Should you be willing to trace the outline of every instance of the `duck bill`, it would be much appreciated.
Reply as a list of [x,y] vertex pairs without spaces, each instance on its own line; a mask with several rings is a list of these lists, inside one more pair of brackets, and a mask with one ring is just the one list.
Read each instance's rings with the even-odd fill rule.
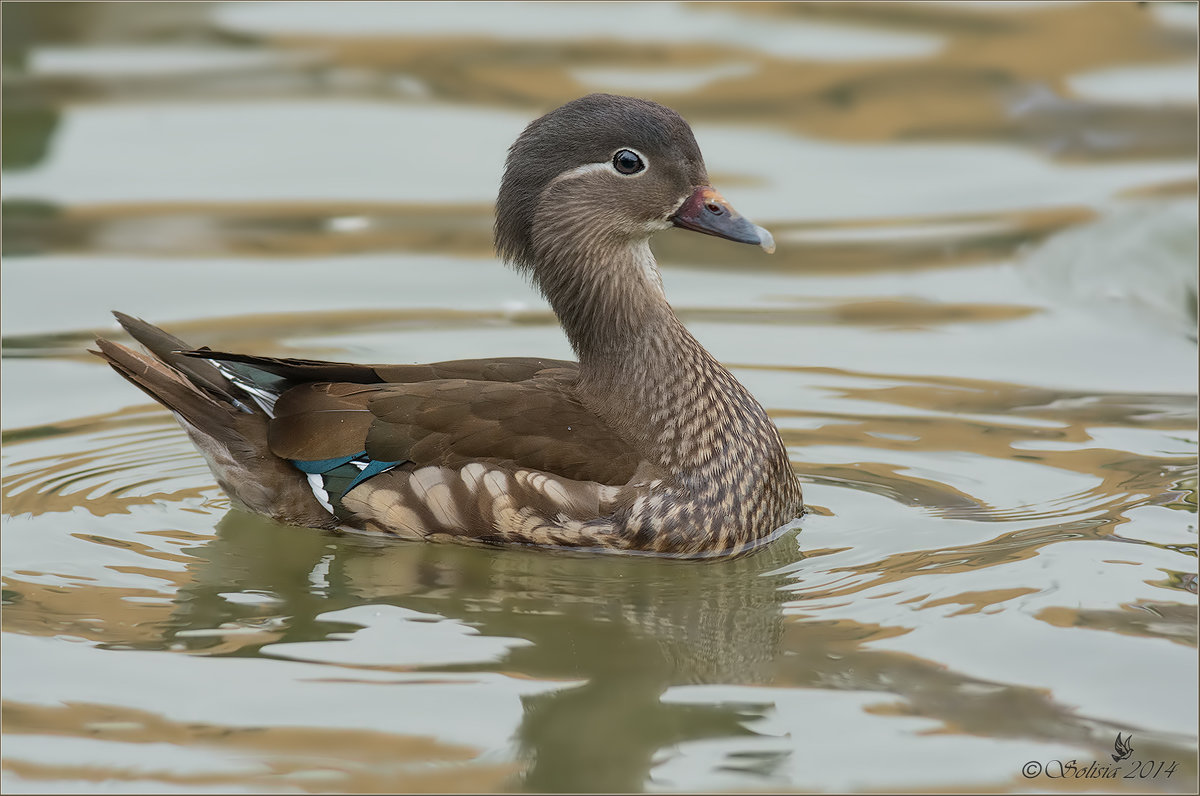
[[771,233],[740,215],[716,190],[709,186],[700,186],[686,199],[669,219],[675,226],[739,242],[759,245],[770,254],[776,247]]

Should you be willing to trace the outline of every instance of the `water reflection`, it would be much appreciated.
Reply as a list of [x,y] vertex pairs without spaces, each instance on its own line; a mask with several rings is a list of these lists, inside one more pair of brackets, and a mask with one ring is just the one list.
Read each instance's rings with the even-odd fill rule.
[[[641,13],[650,16],[622,38],[595,39],[589,17],[606,21],[612,10],[580,3],[570,11],[542,13],[533,27],[519,4],[479,4],[468,14],[434,5],[368,3],[351,13],[341,6],[294,4],[217,6],[215,26],[203,2],[174,13],[154,4],[136,15],[120,6],[58,3],[48,8],[14,6],[9,12],[15,62],[37,72],[38,62],[29,63],[26,42],[90,39],[96,44],[135,42],[148,31],[179,43],[268,48],[281,54],[260,69],[183,71],[104,68],[104,52],[75,66],[70,78],[50,70],[33,84],[56,102],[93,96],[167,98],[183,92],[197,96],[329,94],[395,99],[431,97],[509,107],[546,108],[593,89],[662,92],[688,119],[774,126],[839,140],[877,140],[993,138],[1022,140],[1058,155],[1085,159],[1193,153],[1196,128],[1190,108],[1115,101],[1080,101],[1064,95],[1064,83],[1073,75],[1113,63],[1177,63],[1195,60],[1194,33],[1164,25],[1154,6],[1065,4],[1037,11],[1035,24],[1000,9],[928,8],[898,4],[767,4],[737,9],[739,24],[720,3],[691,6],[656,4]],[[615,84],[596,85],[606,66],[623,70]],[[690,81],[662,82],[663,71],[698,75]],[[645,85],[631,84],[630,70],[648,70]],[[1063,48],[1059,41],[1088,40],[1089,47]],[[740,65],[713,74],[713,63]],[[886,70],[871,62],[882,57]]]
[[[876,694],[875,714],[930,718],[945,730],[1016,739],[1068,742],[1102,758],[1120,724],[1083,717],[1042,690],[967,677],[921,658],[873,649],[871,644],[909,632],[903,627],[784,615],[784,606],[797,596],[815,600],[823,595],[800,588],[806,564],[788,539],[749,559],[695,565],[666,561],[560,556],[436,546],[377,544],[281,526],[231,511],[217,525],[215,538],[179,548],[187,570],[172,577],[177,589],[168,603],[130,603],[132,593],[79,583],[67,592],[24,584],[3,615],[7,632],[82,635],[111,650],[167,650],[212,656],[275,655],[304,660],[313,641],[348,645],[322,677],[354,680],[357,672],[504,672],[506,676],[562,683],[562,687],[525,697],[515,740],[524,763],[517,775],[521,789],[562,791],[584,780],[597,790],[636,791],[646,782],[664,750],[709,738],[758,738],[764,742],[754,758],[754,773],[769,782],[793,752],[753,728],[776,710],[773,688]],[[383,659],[359,663],[352,646],[385,605],[403,608],[420,621],[459,620],[487,637],[511,640],[498,660],[456,664],[389,664],[386,655],[409,657],[402,635],[385,642]],[[697,703],[663,697],[681,685],[766,686],[753,692],[760,699]],[[1133,633],[1162,632],[1123,612],[1112,617],[1061,611],[1048,619],[1057,625],[1120,624]],[[1196,614],[1177,606],[1147,607],[1166,632],[1186,642]],[[62,733],[84,720],[21,710],[5,718],[10,727],[34,731],[39,721]],[[1153,759],[1188,757],[1178,738],[1142,731],[1138,740]],[[978,591],[966,610],[975,611],[1019,595]],[[103,627],[82,624],[73,618],[91,614],[105,604]],[[362,606],[371,609],[352,622],[326,618]],[[417,651],[416,656],[436,659],[439,650]],[[895,572],[904,568],[885,561],[879,569]],[[996,560],[967,563],[970,568],[1000,563]],[[204,735],[187,743],[213,743]]]

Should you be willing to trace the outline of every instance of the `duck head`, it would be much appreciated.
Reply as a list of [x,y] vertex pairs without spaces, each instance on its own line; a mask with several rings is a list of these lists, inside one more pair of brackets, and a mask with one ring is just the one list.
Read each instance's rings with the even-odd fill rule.
[[673,226],[764,247],[769,253],[775,248],[770,233],[739,215],[710,184],[705,165],[689,124],[673,110],[648,100],[605,94],[591,94],[566,104],[530,123],[510,149],[496,207],[495,237],[499,254],[515,265],[539,273],[539,265],[548,261],[605,259],[607,253],[644,246],[653,233]]

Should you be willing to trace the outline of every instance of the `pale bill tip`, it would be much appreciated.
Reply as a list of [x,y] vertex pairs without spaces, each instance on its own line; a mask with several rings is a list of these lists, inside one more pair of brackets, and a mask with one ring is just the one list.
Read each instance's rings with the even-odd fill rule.
[[765,228],[756,225],[755,228],[759,238],[759,244],[766,253],[771,254],[775,252],[775,243],[772,234]]

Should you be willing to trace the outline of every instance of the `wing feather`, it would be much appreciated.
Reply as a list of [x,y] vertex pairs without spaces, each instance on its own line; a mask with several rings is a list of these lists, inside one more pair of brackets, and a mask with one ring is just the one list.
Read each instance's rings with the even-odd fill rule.
[[[365,451],[370,458],[379,461],[412,461],[418,466],[462,466],[472,461],[508,464],[578,480],[611,485],[627,483],[641,460],[627,443],[583,405],[574,393],[575,369],[539,368],[528,378],[516,381],[446,378],[386,384],[336,383],[306,383],[284,392],[276,405],[277,415],[271,422],[269,438],[273,453],[292,460],[330,459]],[[466,367],[454,362],[439,367],[444,372],[452,371],[506,375],[527,371],[533,366],[524,361],[518,364],[490,362]]]

